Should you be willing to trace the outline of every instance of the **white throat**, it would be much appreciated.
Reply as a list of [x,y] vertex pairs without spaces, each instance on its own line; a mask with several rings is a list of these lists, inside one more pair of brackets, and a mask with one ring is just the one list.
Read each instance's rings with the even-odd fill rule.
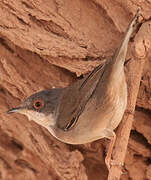
[[50,126],[54,126],[56,122],[55,121],[55,117],[54,119],[53,114],[50,114],[46,116],[45,114],[38,112],[30,110],[26,111],[23,111],[19,113],[26,115],[27,116],[29,120],[33,120],[34,121],[38,124],[48,129]]

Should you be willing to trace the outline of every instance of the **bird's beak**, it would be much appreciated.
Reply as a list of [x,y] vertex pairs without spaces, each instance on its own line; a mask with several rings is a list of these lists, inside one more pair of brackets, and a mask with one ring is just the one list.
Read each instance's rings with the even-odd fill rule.
[[23,107],[17,107],[13,108],[7,111],[7,114],[14,113],[14,112],[19,113],[21,112],[22,108]]

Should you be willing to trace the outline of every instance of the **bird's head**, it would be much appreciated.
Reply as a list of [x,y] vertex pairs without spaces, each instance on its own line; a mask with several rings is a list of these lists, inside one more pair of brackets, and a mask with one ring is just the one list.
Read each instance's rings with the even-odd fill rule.
[[6,112],[9,114],[12,113],[18,113],[23,114],[27,116],[29,120],[32,120],[41,125],[47,128],[48,126],[56,124],[55,123],[55,112],[57,105],[58,105],[62,90],[62,89],[58,88],[55,88],[53,89],[41,91],[32,95],[29,97],[22,103],[17,107],[13,108]]

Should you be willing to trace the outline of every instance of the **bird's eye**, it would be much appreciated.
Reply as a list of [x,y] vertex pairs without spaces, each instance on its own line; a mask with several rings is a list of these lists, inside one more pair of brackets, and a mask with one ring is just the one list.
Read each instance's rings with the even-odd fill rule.
[[33,104],[34,108],[38,110],[42,108],[44,106],[44,102],[42,100],[38,99],[36,100],[35,100]]

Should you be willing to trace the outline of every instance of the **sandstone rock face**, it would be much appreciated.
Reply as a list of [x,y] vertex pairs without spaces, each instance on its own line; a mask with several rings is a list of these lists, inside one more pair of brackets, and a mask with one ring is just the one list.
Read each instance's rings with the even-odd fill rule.
[[124,1],[120,0],[113,1],[105,0],[34,0],[2,0],[0,3],[0,180],[39,180],[43,179],[48,180],[76,180],[106,180],[108,172],[104,163],[106,139],[100,140],[90,144],[73,146],[62,143],[57,140],[46,130],[33,122],[29,121],[22,115],[6,115],[6,111],[10,108],[16,106],[25,98],[37,91],[48,88],[68,86],[80,76],[89,72],[96,66],[112,56],[121,41],[127,27],[139,6],[142,8],[143,20],[138,32],[135,32],[130,42],[127,57],[135,60],[135,57],[145,58],[146,60],[139,91],[133,125],[130,138],[124,168],[124,172],[120,179],[125,180],[150,180],[151,178],[151,20],[151,1],[135,0],[128,0]]

